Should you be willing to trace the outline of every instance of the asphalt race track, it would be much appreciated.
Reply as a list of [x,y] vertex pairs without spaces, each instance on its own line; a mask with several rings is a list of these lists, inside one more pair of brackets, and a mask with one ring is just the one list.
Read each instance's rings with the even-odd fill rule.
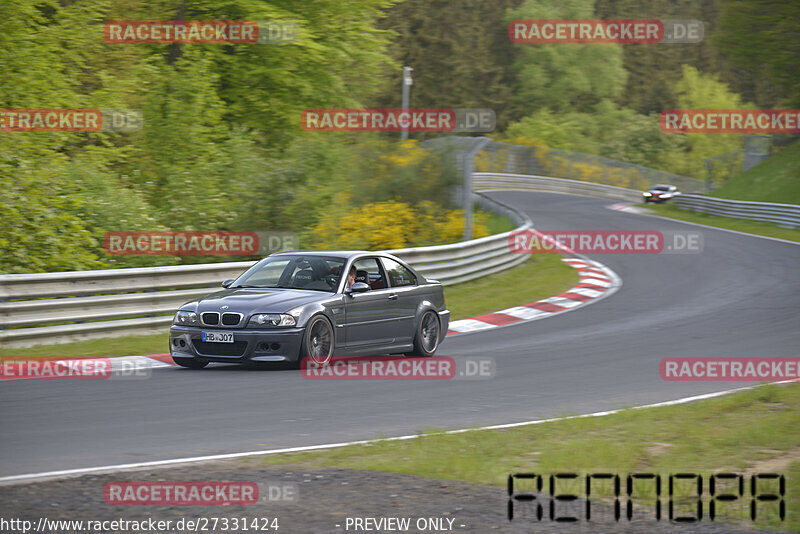
[[618,292],[589,306],[546,319],[447,339],[436,354],[456,357],[487,356],[496,358],[496,378],[473,381],[305,381],[297,371],[243,369],[237,366],[213,365],[199,371],[180,368],[156,369],[150,379],[125,381],[30,381],[0,382],[0,476],[255,450],[328,443],[407,434],[430,428],[458,428],[505,423],[646,404],[746,385],[742,382],[666,382],[659,377],[659,360],[672,356],[797,356],[800,343],[800,246],[607,209],[615,201],[544,193],[497,192],[490,195],[529,213],[537,229],[631,230],[702,231],[706,246],[701,254],[605,255],[593,257],[618,272],[624,283]]

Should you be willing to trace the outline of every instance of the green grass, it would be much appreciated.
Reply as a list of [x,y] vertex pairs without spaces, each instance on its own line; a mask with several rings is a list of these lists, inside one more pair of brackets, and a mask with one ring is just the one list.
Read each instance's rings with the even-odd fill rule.
[[[561,293],[578,281],[577,271],[563,263],[558,255],[538,255],[532,257],[526,262],[512,269],[473,281],[446,287],[445,294],[448,307],[451,311],[453,320],[488,313],[516,305],[529,303]],[[58,356],[66,357],[79,356],[120,356],[168,353],[168,335],[164,333],[144,336],[131,336],[89,340],[64,344],[40,346],[23,349],[0,349],[0,356],[18,356],[35,357]]]
[[800,204],[800,141],[796,141],[758,165],[732,178],[711,194],[711,196],[730,199],[780,203]]
[[614,472],[619,473],[654,472],[666,475],[683,472],[695,472],[704,475],[707,492],[707,475],[724,471],[744,474],[752,472],[778,472],[787,475],[786,501],[787,521],[769,523],[772,528],[800,532],[800,384],[766,385],[752,390],[684,405],[644,409],[631,409],[609,416],[573,419],[501,430],[475,431],[457,434],[427,433],[414,440],[384,441],[317,452],[282,454],[264,458],[265,464],[291,464],[299,468],[340,467],[392,472],[502,486],[510,473],[527,472],[550,474],[561,472]]
[[516,227],[510,219],[504,216],[489,211],[489,217],[486,223],[490,235],[493,235],[510,231],[515,229]]
[[16,356],[37,357],[57,356],[62,357],[97,356],[104,356],[108,357],[117,356],[163,354],[169,352],[169,346],[168,335],[165,329],[164,333],[141,336],[126,336],[88,340],[70,343],[51,345],[45,345],[21,349],[6,348],[0,349],[0,357]]
[[717,216],[681,209],[674,204],[640,204],[640,207],[645,207],[652,210],[658,215],[675,219],[753,234],[800,242],[800,229],[783,228],[771,223],[761,222]]

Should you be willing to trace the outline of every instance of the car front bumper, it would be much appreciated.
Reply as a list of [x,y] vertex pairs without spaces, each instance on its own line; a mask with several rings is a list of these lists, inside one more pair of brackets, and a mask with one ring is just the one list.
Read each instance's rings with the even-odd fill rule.
[[[170,329],[170,352],[173,358],[193,359],[203,361],[240,363],[255,362],[298,361],[304,328],[283,328],[271,330],[239,329],[226,329],[173,325]],[[233,333],[234,343],[202,342],[202,331]]]

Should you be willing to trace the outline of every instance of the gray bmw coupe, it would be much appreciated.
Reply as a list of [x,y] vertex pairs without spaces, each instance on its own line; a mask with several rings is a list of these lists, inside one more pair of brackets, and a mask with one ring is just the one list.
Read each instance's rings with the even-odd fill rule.
[[222,282],[225,289],[182,305],[176,314],[170,332],[170,351],[175,362],[184,367],[201,368],[212,362],[248,363],[253,362],[299,362],[307,357],[318,365],[328,363],[333,355],[374,355],[402,353],[417,356],[433,355],[447,332],[450,313],[446,308],[442,286],[438,281],[426,279],[397,257],[383,253],[359,251],[297,251],[275,253],[258,262],[236,279]]

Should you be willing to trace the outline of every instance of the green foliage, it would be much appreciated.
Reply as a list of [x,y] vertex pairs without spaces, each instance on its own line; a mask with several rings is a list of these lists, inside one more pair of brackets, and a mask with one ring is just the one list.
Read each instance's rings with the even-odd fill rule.
[[513,94],[512,81],[513,77],[512,64],[516,52],[506,33],[504,18],[506,9],[519,5],[520,0],[457,0],[406,0],[390,8],[380,26],[394,32],[393,45],[389,50],[398,65],[387,78],[378,99],[381,104],[390,107],[400,107],[400,66],[409,66],[414,68],[411,92],[411,107],[455,107],[490,108],[496,111],[498,129],[504,129],[509,120],[517,118],[509,104]]
[[724,57],[712,44],[710,37],[717,25],[718,0],[597,0],[595,6],[597,18],[650,19],[668,20],[673,19],[702,21],[704,28],[704,39],[697,43],[656,43],[628,44],[623,46],[623,65],[628,74],[624,91],[617,100],[619,104],[644,114],[658,113],[662,110],[675,108],[678,101],[673,89],[677,80],[681,78],[683,65],[688,65],[704,72],[715,72],[720,74],[726,82],[743,81],[732,69]]
[[[523,116],[544,108],[557,112],[587,112],[603,100],[619,96],[623,91],[627,74],[622,64],[622,44],[565,43],[534,44],[524,43],[515,45],[518,53],[514,66],[516,74],[514,95],[516,104]],[[508,11],[506,23],[514,19],[590,19],[594,17],[594,0],[578,0],[562,3],[555,3],[542,0],[525,0],[519,8]]]
[[592,112],[571,112],[560,114],[545,109],[534,113],[509,127],[507,134],[511,139],[520,138],[535,140],[546,146],[597,155],[654,168],[659,168],[676,172],[676,163],[679,159],[685,141],[682,136],[662,132],[656,115],[647,116],[639,114],[630,109],[618,108],[610,101],[606,100],[598,104]]
[[[682,109],[735,109],[752,108],[752,104],[742,104],[740,96],[730,91],[727,85],[719,81],[716,76],[703,74],[693,67],[684,66],[682,79],[675,85],[675,91],[678,97],[678,106]],[[734,152],[743,149],[744,134],[722,133],[685,133],[687,144],[689,158],[682,173],[698,177],[704,176],[704,159]],[[723,171],[718,176],[731,176],[741,164],[741,159],[734,159],[714,164],[717,169],[722,165],[728,165],[727,172]]]
[[[568,111],[559,113],[546,109],[539,110],[509,127],[506,134],[513,140],[527,139],[546,146],[597,155],[683,175],[704,179],[706,175],[704,159],[742,150],[744,134],[695,133],[679,134],[661,132],[658,114],[642,115],[629,108],[619,108],[609,100],[602,100],[591,111]],[[672,90],[677,99],[677,107],[689,109],[739,109],[753,106],[743,104],[740,97],[714,76],[703,74],[693,67],[684,66],[681,79],[674,84]],[[741,156],[734,156],[714,163],[715,178],[719,181],[736,173],[741,165]]]
[[800,107],[800,71],[797,67],[797,59],[800,54],[800,43],[797,38],[800,27],[800,2],[776,2],[769,0],[722,0],[719,30],[713,39],[723,53],[727,54],[733,62],[743,68],[740,78],[761,82],[752,96],[761,106],[790,107]]
[[[305,153],[282,154],[300,133],[299,114],[304,108],[357,106],[380,86],[383,70],[393,64],[384,51],[390,33],[376,26],[392,0],[365,0],[343,3],[321,0],[302,2],[240,0],[176,2],[157,0],[144,4],[136,0],[82,0],[68,3],[33,0],[0,4],[0,69],[9,83],[0,85],[0,107],[88,107],[142,110],[144,129],[131,133],[11,133],[0,135],[0,183],[8,192],[1,209],[7,223],[0,237],[2,272],[17,272],[147,265],[181,262],[214,261],[214,257],[191,258],[106,256],[102,249],[102,234],[111,230],[267,230],[297,226],[290,215],[315,197],[313,190],[293,192],[296,176],[273,169],[281,164],[297,166]],[[103,22],[116,20],[233,19],[295,22],[299,30],[297,42],[280,45],[112,45],[103,41]],[[313,169],[322,184],[330,166]]]
[[[306,0],[148,0],[28,0],[0,3],[0,68],[7,83],[0,85],[0,107],[85,107],[141,110],[145,118],[142,130],[128,133],[3,133],[0,137],[0,184],[8,192],[0,209],[7,223],[0,235],[0,270],[13,272],[205,262],[224,257],[107,256],[102,249],[102,235],[111,230],[290,230],[308,237],[323,220],[343,220],[367,206],[390,202],[404,203],[421,214],[452,208],[452,189],[457,182],[452,153],[424,150],[414,143],[397,144],[393,135],[303,133],[298,119],[303,108],[398,106],[401,65],[413,66],[412,107],[487,107],[496,110],[500,135],[524,142],[599,155],[705,179],[704,159],[741,149],[741,136],[729,134],[663,134],[658,126],[657,112],[672,107],[749,107],[748,101],[775,107],[797,103],[797,7],[758,0],[643,0],[572,0],[563,4],[534,0],[405,0]],[[506,26],[515,18],[649,18],[704,20],[706,40],[695,45],[512,44]],[[105,43],[102,30],[104,21],[163,19],[293,21],[299,30],[296,42],[277,45],[126,45]],[[735,174],[741,157],[715,161],[715,177]],[[598,167],[587,163],[574,166],[581,179],[594,179]],[[632,184],[639,178],[620,170],[613,183]],[[554,154],[548,164],[557,173],[563,164]]]
[[74,212],[81,212],[85,207],[81,199],[65,194],[60,177],[60,166],[41,164],[31,168],[17,168],[12,177],[5,164],[0,174],[0,186],[3,192],[3,201],[0,205],[0,218],[3,222],[3,230],[0,234],[0,272],[10,273],[73,270],[88,268],[101,268],[105,265],[96,253],[97,243],[85,222]]

